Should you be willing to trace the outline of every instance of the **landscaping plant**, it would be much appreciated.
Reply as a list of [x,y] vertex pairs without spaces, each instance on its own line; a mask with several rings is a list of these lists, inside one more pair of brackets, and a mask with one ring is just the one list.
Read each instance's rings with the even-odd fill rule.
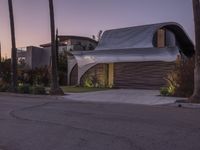
[[161,88],[160,92],[162,95],[169,96],[187,97],[189,97],[192,95],[194,88],[194,58],[193,58],[185,60],[179,59],[176,62],[175,68],[167,75],[166,79],[167,83],[167,87],[165,87]]

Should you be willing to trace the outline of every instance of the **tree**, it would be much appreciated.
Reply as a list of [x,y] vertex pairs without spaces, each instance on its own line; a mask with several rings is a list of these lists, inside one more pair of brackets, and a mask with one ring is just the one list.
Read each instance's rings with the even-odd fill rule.
[[10,21],[11,37],[12,48],[11,55],[11,88],[13,89],[10,89],[14,92],[16,92],[17,88],[17,64],[16,49],[17,51],[16,47],[16,43],[15,34],[14,19],[13,10],[12,0],[8,0],[9,11]]
[[[1,64],[2,60],[1,55],[1,41],[0,44],[0,73],[1,71]],[[0,79],[1,77],[1,72],[0,74]]]
[[1,55],[1,41],[0,43],[0,65],[2,60]]
[[0,75],[4,83],[5,82],[7,84],[9,84],[11,79],[11,75],[10,77],[11,71],[11,66],[10,68],[11,64],[11,59],[2,59],[1,66]]
[[190,101],[196,103],[200,103],[200,1],[198,0],[193,0],[193,7],[194,17],[195,33],[196,40],[195,55],[195,65],[194,78],[194,82],[195,86],[194,87],[194,91],[193,95],[190,99]]
[[55,95],[62,95],[64,94],[62,90],[59,86],[58,79],[57,60],[56,55],[56,47],[55,32],[55,28],[54,11],[53,0],[49,0],[50,19],[51,35],[51,60],[52,58],[51,63],[51,85],[50,94]]
[[101,30],[100,30],[97,35],[97,41],[99,42],[101,39],[103,31]]

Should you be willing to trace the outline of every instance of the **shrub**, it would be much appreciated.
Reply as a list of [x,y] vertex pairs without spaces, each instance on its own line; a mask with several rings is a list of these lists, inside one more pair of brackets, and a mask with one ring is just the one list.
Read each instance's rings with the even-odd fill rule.
[[5,83],[6,84],[0,84],[0,92],[5,92],[9,91],[9,85]]
[[44,67],[40,68],[36,68],[33,70],[20,70],[18,73],[18,78],[19,82],[26,84],[27,83],[32,85],[37,84],[39,85],[42,84],[46,86],[48,86],[50,81],[50,77],[48,67]]
[[177,60],[175,68],[169,73],[166,79],[166,80],[168,84],[166,88],[162,88],[161,91],[160,91],[162,95],[165,95],[167,93],[168,96],[174,96],[185,97],[189,97],[192,95],[194,88],[194,58],[190,58],[192,59],[184,60],[177,59],[179,60]]
[[28,94],[30,93],[30,85],[28,84],[20,84],[18,87],[18,91],[19,93]]
[[1,65],[0,74],[0,76],[3,82],[8,83],[10,83],[11,79],[11,75],[10,77],[11,71],[10,67],[11,63],[11,59],[3,59],[0,65]]
[[167,87],[162,87],[160,90],[160,94],[164,96],[174,96],[175,92],[175,87],[171,86]]
[[31,90],[32,95],[33,94],[40,95],[45,95],[46,93],[45,87],[40,85],[35,85],[37,86],[33,86]]
[[160,94],[164,96],[169,96],[170,94],[167,87],[162,87],[160,90]]
[[84,77],[83,82],[84,80],[83,85],[85,87],[89,87],[89,88],[93,87],[98,88],[104,87],[103,84],[102,85],[97,77],[97,75],[88,75]]
[[68,55],[67,51],[63,51],[62,53],[59,53],[58,62],[58,67],[59,83],[61,85],[67,85],[68,81],[67,83],[68,79],[68,73],[67,75],[68,69]]
[[84,85],[82,86],[87,87],[94,87],[94,86],[91,79],[89,78],[85,78],[84,83]]

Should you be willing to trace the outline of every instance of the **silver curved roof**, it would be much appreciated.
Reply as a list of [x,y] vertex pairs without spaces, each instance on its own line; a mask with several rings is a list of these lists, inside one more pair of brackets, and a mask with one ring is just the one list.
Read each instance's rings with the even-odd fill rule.
[[118,29],[109,30],[105,31],[96,49],[94,50],[105,50],[116,49],[116,50],[120,49],[141,48],[145,48],[154,47],[153,44],[153,38],[158,29],[163,28],[165,28],[171,31],[175,34],[177,41],[181,44],[179,45],[181,49],[186,55],[193,54],[194,52],[194,46],[192,42],[189,37],[180,24],[172,22],[168,22],[166,23],[162,23],[147,25],[131,27]]
[[160,61],[171,62],[175,60],[176,60],[178,53],[179,55],[179,50],[177,47],[173,47],[171,48],[144,48],[124,49],[114,49],[108,50],[90,51],[86,51],[72,52],[72,53],[76,59],[79,67],[82,67],[89,64],[109,63],[124,62],[132,62],[151,61]]

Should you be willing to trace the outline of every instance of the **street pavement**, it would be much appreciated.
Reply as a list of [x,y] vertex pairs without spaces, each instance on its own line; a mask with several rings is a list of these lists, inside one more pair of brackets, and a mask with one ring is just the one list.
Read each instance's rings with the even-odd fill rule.
[[24,95],[20,96],[16,95],[12,95],[8,96],[0,94],[0,150],[200,150],[200,109],[195,109],[163,105],[152,106],[120,103],[107,103],[76,101],[71,100],[65,97],[36,96],[38,97]]

